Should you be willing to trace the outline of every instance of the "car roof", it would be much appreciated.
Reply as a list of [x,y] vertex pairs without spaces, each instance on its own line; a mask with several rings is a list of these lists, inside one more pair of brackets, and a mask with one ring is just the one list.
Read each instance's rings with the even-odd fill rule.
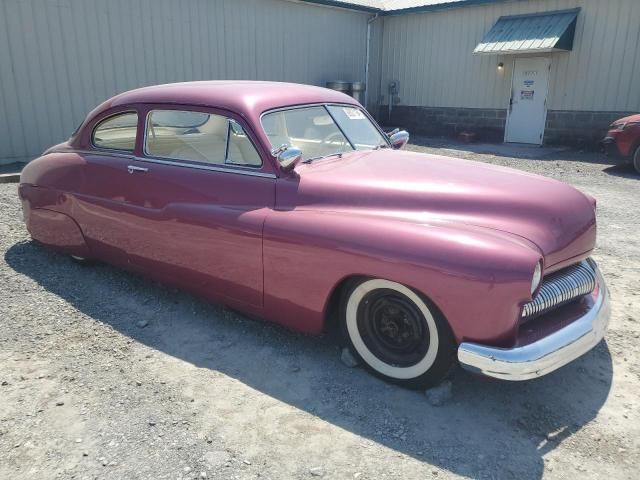
[[249,118],[255,118],[267,110],[289,106],[313,103],[339,103],[358,104],[353,98],[339,92],[320,87],[291,83],[259,81],[240,81],[227,80],[223,81],[200,81],[166,84],[140,88],[117,95],[103,104],[99,110],[120,106],[139,104],[179,104],[206,107],[215,107],[234,111]]

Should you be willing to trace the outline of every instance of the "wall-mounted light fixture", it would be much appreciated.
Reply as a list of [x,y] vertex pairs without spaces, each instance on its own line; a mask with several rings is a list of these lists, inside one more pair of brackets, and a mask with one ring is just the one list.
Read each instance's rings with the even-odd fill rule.
[[499,64],[498,62],[497,69],[499,73],[500,71],[500,73],[504,71],[504,64],[505,63],[501,62]]

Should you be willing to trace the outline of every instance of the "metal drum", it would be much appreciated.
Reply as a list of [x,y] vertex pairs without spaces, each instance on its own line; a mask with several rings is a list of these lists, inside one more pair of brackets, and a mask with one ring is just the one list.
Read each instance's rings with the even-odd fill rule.
[[326,88],[328,88],[334,90],[339,91],[346,94],[350,94],[350,89],[351,85],[350,82],[342,81],[330,81],[326,82]]
[[351,96],[356,100],[361,103],[363,103],[364,99],[364,92],[366,88],[366,84],[363,82],[352,82],[351,85]]

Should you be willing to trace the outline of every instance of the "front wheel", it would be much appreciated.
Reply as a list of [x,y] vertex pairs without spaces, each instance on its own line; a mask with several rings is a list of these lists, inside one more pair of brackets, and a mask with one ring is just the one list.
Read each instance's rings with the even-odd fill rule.
[[636,171],[636,172],[640,174],[640,144],[636,149],[633,156],[633,165]]
[[428,388],[440,382],[454,365],[456,348],[449,326],[443,316],[431,302],[404,285],[383,279],[366,279],[352,283],[346,290],[341,307],[342,333],[352,352],[372,373],[387,381],[412,389]]

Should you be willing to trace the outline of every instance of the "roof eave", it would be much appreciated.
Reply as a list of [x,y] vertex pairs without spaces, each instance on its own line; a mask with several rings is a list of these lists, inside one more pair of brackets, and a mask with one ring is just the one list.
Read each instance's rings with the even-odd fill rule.
[[315,4],[317,5],[337,8],[356,11],[373,14],[381,14],[385,11],[378,8],[355,4],[346,2],[331,0],[289,0],[298,2]]
[[450,2],[437,4],[412,7],[394,10],[382,10],[380,14],[382,16],[392,16],[415,13],[424,13],[463,8],[474,6],[480,6],[493,3],[511,1],[509,0],[462,0],[464,1]]
[[469,0],[453,1],[431,5],[427,5],[391,10],[387,10],[380,8],[372,7],[334,0],[290,0],[344,9],[364,12],[381,16],[394,16],[415,13],[423,13],[462,8],[474,6],[479,6],[494,3],[511,1],[513,0]]

